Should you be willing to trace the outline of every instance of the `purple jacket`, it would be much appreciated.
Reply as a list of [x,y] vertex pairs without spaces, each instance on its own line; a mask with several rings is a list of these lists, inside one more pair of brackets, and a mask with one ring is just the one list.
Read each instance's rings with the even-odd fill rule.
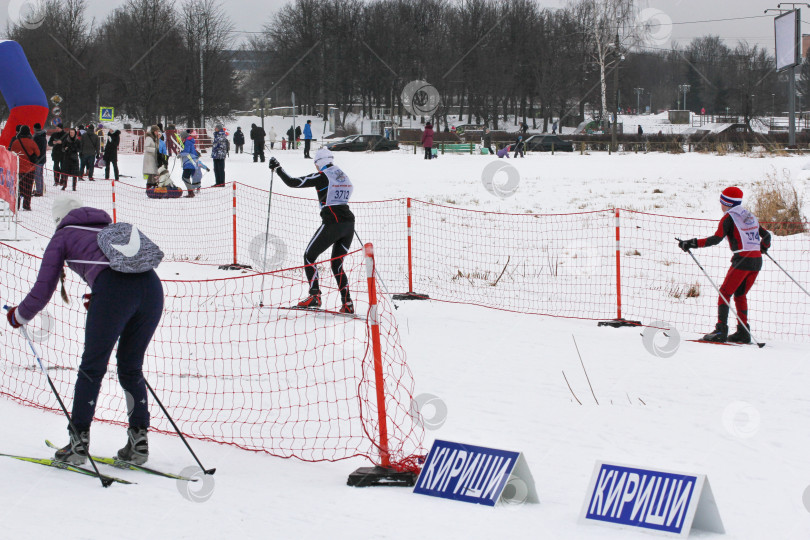
[[[37,280],[31,291],[18,307],[15,314],[18,321],[25,324],[37,315],[49,302],[57,286],[66,260],[76,260],[102,262],[109,261],[98,246],[96,232],[65,227],[71,225],[100,228],[112,223],[111,218],[105,211],[90,207],[82,207],[71,211],[59,224],[44,253]],[[109,266],[107,265],[68,263],[69,268],[81,276],[91,289],[98,274]]]
[[433,144],[434,132],[432,128],[426,127],[422,135],[421,140],[423,147],[428,147],[432,148]]

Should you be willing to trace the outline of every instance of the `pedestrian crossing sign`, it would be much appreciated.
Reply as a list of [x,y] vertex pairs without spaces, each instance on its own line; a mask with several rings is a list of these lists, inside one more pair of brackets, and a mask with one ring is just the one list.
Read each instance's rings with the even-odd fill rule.
[[114,107],[100,107],[100,111],[99,116],[100,121],[110,121],[110,122],[114,120]]

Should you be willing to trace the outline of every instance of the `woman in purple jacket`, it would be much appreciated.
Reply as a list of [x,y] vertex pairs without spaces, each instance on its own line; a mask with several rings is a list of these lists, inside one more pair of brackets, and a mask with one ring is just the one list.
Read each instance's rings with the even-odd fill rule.
[[429,122],[425,124],[425,129],[423,133],[421,138],[421,142],[424,148],[425,152],[425,159],[432,159],[432,149],[434,136],[434,132],[432,128],[432,124]]
[[101,384],[114,346],[118,341],[117,362],[118,379],[126,394],[129,418],[128,442],[118,453],[118,459],[140,465],[148,459],[147,429],[149,425],[146,386],[142,371],[144,355],[161,318],[164,296],[161,281],[153,270],[136,274],[119,273],[108,267],[109,262],[97,244],[97,232],[85,228],[103,228],[112,222],[110,216],[103,210],[83,206],[77,198],[61,197],[55,200],[52,213],[56,224],[56,231],[45,250],[37,280],[30,292],[22,302],[8,311],[7,318],[12,327],[18,328],[34,318],[48,303],[60,280],[65,263],[87,283],[92,292],[85,304],[88,310],[85,333],[85,346],[78,372],[71,417],[78,434],[69,429],[70,443],[56,452],[55,459],[75,465],[85,464],[89,449],[89,433]]

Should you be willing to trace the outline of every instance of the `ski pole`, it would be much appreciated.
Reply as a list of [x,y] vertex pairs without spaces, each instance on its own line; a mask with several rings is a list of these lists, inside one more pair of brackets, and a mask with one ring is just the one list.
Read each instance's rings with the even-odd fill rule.
[[771,259],[773,263],[789,277],[804,293],[810,296],[810,292],[809,292],[795,279],[776,261],[773,258],[770,254],[766,252],[766,256]]
[[271,179],[270,188],[268,196],[268,203],[266,225],[264,240],[264,250],[262,270],[262,277],[260,291],[260,299],[259,308],[263,307],[263,298],[264,282],[266,270],[267,250],[267,243],[269,236],[269,231],[270,217],[272,198],[272,193],[274,178],[274,169],[271,169]]
[[[33,344],[24,325],[20,329],[38,363],[40,369],[46,377],[47,381],[69,423],[69,427],[77,440],[80,440],[79,433],[72,420],[60,396],[44,366],[42,361]],[[113,483],[113,479],[101,474],[94,460],[90,457],[89,448],[86,448],[90,462],[103,487],[107,488]],[[7,312],[10,308],[6,304],[3,307]]]
[[212,475],[216,472],[216,468],[208,469],[204,467],[180,430],[158,397],[148,381],[144,378],[145,385],[151,394],[153,398],[169,421],[174,429],[181,439],[199,466],[206,475]]
[[[765,346],[765,342],[759,342],[753,335],[750,330],[750,327],[742,321],[735,309],[731,306],[730,299],[728,299],[721,293],[719,288],[712,279],[691,251],[692,250],[687,250],[687,251],[697,265],[701,270],[725,303],[740,325],[742,325],[748,332],[752,339],[760,349]],[[680,239],[676,238],[676,240],[681,241]]]

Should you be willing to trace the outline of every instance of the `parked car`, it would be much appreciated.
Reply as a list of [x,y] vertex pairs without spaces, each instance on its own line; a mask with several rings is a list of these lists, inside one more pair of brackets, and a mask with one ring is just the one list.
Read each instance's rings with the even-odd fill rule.
[[557,135],[534,135],[525,140],[525,147],[527,151],[551,151],[553,146],[555,151],[573,152],[573,144],[569,141],[562,140]]
[[398,142],[389,140],[380,135],[351,135],[340,140],[326,145],[329,150],[336,151],[386,151],[399,149]]

